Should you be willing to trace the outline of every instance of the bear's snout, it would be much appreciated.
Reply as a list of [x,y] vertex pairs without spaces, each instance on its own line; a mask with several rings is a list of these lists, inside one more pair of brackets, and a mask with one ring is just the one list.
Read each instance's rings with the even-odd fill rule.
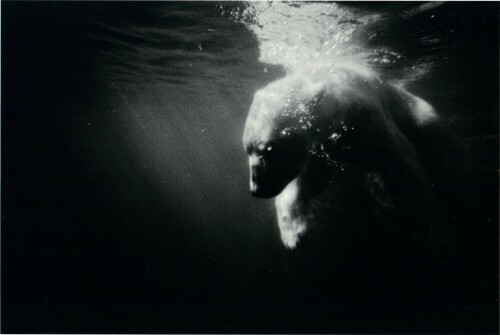
[[263,177],[264,174],[262,170],[255,166],[253,166],[250,170],[250,191],[252,195],[253,196],[263,198],[268,198],[273,196],[269,195],[265,190],[264,186],[266,183]]
[[278,184],[274,182],[273,178],[264,172],[257,169],[251,169],[250,184],[250,191],[252,196],[266,199],[271,198],[279,194],[282,189]]

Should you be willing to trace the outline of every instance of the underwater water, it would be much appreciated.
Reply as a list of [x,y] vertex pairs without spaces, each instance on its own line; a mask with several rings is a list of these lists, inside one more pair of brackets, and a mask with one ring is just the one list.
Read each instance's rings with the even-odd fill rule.
[[[498,332],[498,110],[498,3],[379,3],[221,2],[64,2],[2,2],[2,332],[195,332],[387,332],[391,331]],[[249,194],[247,158],[242,146],[243,127],[255,90],[304,66],[332,66],[344,58],[372,66],[386,80],[400,84],[433,104],[473,153],[482,172],[477,224],[492,224],[484,232],[496,241],[470,258],[482,258],[477,284],[485,290],[450,302],[406,300],[404,304],[376,290],[377,284],[354,277],[347,283],[337,280],[329,257],[288,252],[281,243],[272,201],[253,198]],[[342,265],[341,277],[349,277],[349,269]],[[394,287],[395,291],[413,291],[411,287]]]

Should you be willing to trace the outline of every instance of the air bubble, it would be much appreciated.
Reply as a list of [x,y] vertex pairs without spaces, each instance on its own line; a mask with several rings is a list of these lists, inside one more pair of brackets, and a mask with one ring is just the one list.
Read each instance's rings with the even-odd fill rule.
[[341,137],[341,135],[337,133],[333,133],[330,137],[331,140],[336,141]]

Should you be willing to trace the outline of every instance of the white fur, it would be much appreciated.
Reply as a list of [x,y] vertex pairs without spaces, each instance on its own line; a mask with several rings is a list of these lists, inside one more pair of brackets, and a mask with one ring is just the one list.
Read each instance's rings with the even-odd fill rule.
[[[379,91],[397,89],[397,103],[401,103],[404,108],[395,112],[404,113],[404,120],[410,119],[418,128],[439,119],[438,116],[430,104],[408,92],[401,87],[385,85],[376,74],[365,67],[348,63],[337,64],[332,68],[310,71],[300,71],[270,84],[256,93],[246,123],[243,138],[245,149],[268,142],[275,138],[302,134],[318,124],[330,125],[331,134],[330,141],[336,141],[341,135],[345,126],[344,121],[351,118],[350,113],[354,113],[362,107],[375,114],[373,118],[366,116],[367,122],[379,122],[374,126],[385,132],[394,135],[380,110],[384,108],[381,102]],[[281,238],[287,248],[294,249],[310,227],[313,218],[310,204],[315,200],[305,196],[299,175],[291,181],[275,199],[275,203]],[[407,175],[413,175],[415,179],[413,190],[417,190],[423,194],[429,193],[428,199],[432,196],[432,186],[413,146],[402,136],[401,138],[391,137],[394,142],[387,150],[393,150],[391,155]],[[307,107],[308,103],[316,101],[322,91],[327,98],[325,103],[330,103],[326,108],[320,105]],[[255,153],[249,152],[249,165],[254,166],[258,163]],[[257,186],[250,179],[250,189],[254,192]],[[367,134],[366,141],[376,141]]]
[[297,245],[301,238],[305,233],[308,227],[308,218],[305,209],[303,208],[304,204],[299,198],[299,188],[297,178],[287,185],[287,187],[277,196],[275,201],[281,238],[287,248],[294,249]]
[[421,98],[414,96],[414,101],[412,110],[412,114],[418,126],[421,126],[429,123],[437,118],[437,115],[432,106]]
[[399,92],[408,105],[409,109],[410,116],[415,124],[420,127],[430,123],[439,119],[438,115],[434,109],[429,103],[407,91],[401,86],[394,86]]

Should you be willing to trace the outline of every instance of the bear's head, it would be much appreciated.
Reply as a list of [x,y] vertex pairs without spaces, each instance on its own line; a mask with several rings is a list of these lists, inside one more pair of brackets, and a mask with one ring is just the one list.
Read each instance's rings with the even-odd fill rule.
[[322,82],[315,82],[299,76],[285,78],[277,81],[260,90],[256,93],[247,118],[243,138],[244,148],[249,156],[250,178],[250,190],[253,196],[264,198],[270,198],[280,194],[285,187],[304,170],[310,158],[315,135],[319,130],[317,109],[321,101],[321,93],[324,86]]

